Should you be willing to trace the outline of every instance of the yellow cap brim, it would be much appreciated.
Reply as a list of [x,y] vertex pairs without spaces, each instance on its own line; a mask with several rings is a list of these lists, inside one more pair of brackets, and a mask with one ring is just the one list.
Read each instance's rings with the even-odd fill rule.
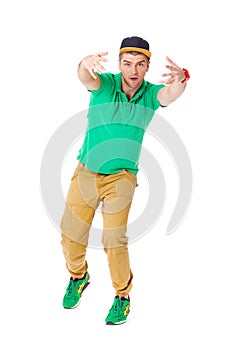
[[123,47],[125,48],[121,48],[119,52],[119,54],[122,54],[127,52],[134,51],[142,53],[148,57],[149,58],[151,58],[151,54],[152,55],[150,51],[142,48],[134,47]]

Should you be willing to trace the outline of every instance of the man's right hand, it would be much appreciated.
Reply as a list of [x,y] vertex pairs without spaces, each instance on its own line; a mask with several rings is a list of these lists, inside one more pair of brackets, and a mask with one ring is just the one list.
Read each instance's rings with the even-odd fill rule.
[[85,57],[82,61],[80,65],[83,65],[85,68],[94,79],[97,79],[97,74],[96,76],[95,72],[102,73],[106,70],[105,69],[101,63],[102,62],[108,62],[108,60],[104,57],[102,56],[105,56],[109,53],[107,52],[101,52],[99,53]]

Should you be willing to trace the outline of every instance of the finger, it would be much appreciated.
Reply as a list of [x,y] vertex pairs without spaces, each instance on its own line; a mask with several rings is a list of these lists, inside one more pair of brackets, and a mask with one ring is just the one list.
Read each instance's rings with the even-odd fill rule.
[[169,82],[173,79],[171,78],[167,78],[169,79],[164,79],[160,80],[160,83],[165,83],[166,84],[171,83]]
[[96,72],[100,74],[101,74],[104,72],[96,66],[94,69],[94,72]]
[[97,66],[99,70],[103,70],[104,72],[105,68],[97,61],[99,60],[96,60],[94,61],[90,64],[86,65],[86,68],[89,70],[93,70],[97,68]]
[[98,71],[103,72],[105,71],[105,69],[101,64],[97,63],[95,67],[95,69],[98,69]]
[[177,68],[179,68],[179,66],[167,56],[166,55],[166,60],[173,66]]
[[97,77],[93,70],[94,69],[88,69],[89,72],[91,76],[95,79],[97,79]]
[[166,80],[161,80],[159,83],[161,84],[170,85],[173,81],[170,79]]
[[170,76],[173,74],[171,73],[163,73],[161,76],[163,77]]
[[164,77],[168,76],[169,78],[169,76],[174,78],[179,76],[179,73],[175,70],[176,71],[171,72],[173,71],[166,73],[164,73],[160,76]]
[[178,69],[179,68],[169,65],[165,65],[165,69],[166,68],[172,71],[177,71]]
[[[108,54],[108,52],[99,52],[99,53],[97,53],[97,56],[102,57],[103,58],[102,56],[106,56]],[[104,58],[105,59],[105,58]]]
[[97,56],[97,61],[108,62],[108,60],[107,59],[103,57]]
[[160,80],[160,83],[165,83],[163,84],[169,85],[173,83],[173,82],[177,82],[177,76],[171,76],[167,79],[164,79]]

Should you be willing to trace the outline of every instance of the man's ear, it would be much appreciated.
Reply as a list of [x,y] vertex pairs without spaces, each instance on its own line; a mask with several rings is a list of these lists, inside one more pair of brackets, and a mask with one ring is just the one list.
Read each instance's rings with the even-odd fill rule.
[[118,68],[121,72],[121,60],[119,58],[118,63]]
[[148,60],[147,71],[148,72],[150,65],[150,60]]

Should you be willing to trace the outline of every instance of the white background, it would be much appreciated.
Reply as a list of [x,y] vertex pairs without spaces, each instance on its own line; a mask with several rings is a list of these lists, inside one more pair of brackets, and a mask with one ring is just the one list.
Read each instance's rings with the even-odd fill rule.
[[[1,247],[1,341],[3,349],[42,349],[69,348],[130,349],[135,346],[161,350],[232,349],[233,303],[232,270],[233,266],[232,245],[232,122],[232,56],[230,52],[232,25],[230,2],[197,1],[193,2],[177,1],[89,1],[9,1],[0,5],[1,60],[0,69],[1,99]],[[134,274],[134,287],[131,294],[131,312],[127,324],[115,327],[105,327],[104,320],[115,295],[110,280],[106,257],[102,250],[89,249],[87,254],[92,282],[84,294],[79,309],[63,310],[61,304],[68,278],[60,245],[60,236],[45,212],[40,193],[40,164],[44,150],[51,136],[64,121],[88,107],[89,95],[78,80],[76,74],[77,64],[86,54],[109,50],[109,62],[106,69],[117,73],[117,54],[122,38],[134,35],[141,36],[150,42],[153,55],[148,80],[157,84],[164,69],[165,55],[169,55],[178,65],[189,68],[191,79],[184,95],[167,109],[158,111],[176,130],[183,140],[192,161],[194,180],[192,202],[184,221],[171,236],[165,234],[167,224],[174,205],[178,182],[174,165],[161,144],[152,151],[163,167],[167,185],[167,200],[163,216],[156,227],[143,238],[130,246],[131,263]],[[76,162],[75,156],[64,170],[63,185],[65,192]],[[147,190],[143,177],[134,206],[140,205]]]

